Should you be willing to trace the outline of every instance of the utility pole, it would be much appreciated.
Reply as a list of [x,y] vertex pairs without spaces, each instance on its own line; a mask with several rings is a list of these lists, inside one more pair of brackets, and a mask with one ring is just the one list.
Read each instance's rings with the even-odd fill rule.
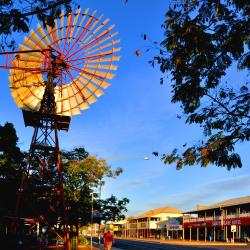
[[93,243],[93,239],[92,235],[93,227],[92,229],[93,225],[93,194],[94,194],[92,191],[91,196],[91,250],[92,250]]

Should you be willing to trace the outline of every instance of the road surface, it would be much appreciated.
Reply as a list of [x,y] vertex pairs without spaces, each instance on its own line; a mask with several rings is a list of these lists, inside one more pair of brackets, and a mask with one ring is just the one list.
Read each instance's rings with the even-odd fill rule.
[[230,246],[197,246],[177,245],[169,243],[168,244],[152,242],[146,241],[148,242],[142,241],[127,240],[121,239],[116,239],[115,247],[124,250],[203,250],[250,250],[250,245],[246,246],[238,246],[234,245]]

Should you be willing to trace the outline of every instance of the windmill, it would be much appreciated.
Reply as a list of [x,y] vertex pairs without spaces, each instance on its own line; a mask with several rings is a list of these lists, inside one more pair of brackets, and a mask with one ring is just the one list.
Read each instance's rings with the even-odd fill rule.
[[[70,249],[67,214],[67,203],[64,196],[63,179],[61,167],[58,134],[59,130],[68,131],[71,119],[75,115],[82,113],[103,94],[105,89],[110,85],[109,81],[115,76],[113,72],[117,69],[116,63],[120,58],[117,54],[121,49],[116,45],[120,42],[116,37],[118,33],[113,31],[114,25],[109,25],[109,19],[102,16],[96,16],[96,12],[90,12],[88,8],[83,12],[79,7],[76,12],[67,15],[62,11],[59,19],[55,21],[54,27],[37,25],[36,30],[31,30],[29,36],[24,38],[23,44],[19,46],[19,51],[0,53],[6,56],[5,64],[0,67],[10,69],[9,84],[13,98],[17,105],[22,110],[25,126],[32,126],[34,130],[25,167],[17,197],[14,226],[20,216],[22,205],[28,186],[28,178],[31,172],[40,178],[42,184],[49,180],[54,186],[48,196],[53,197],[54,211],[47,210],[37,211],[37,217],[54,230],[56,234],[64,239],[65,249]],[[63,214],[61,219],[64,226],[64,236],[60,235],[56,230],[46,219],[46,214],[53,213]],[[47,198],[45,191],[40,199]]]

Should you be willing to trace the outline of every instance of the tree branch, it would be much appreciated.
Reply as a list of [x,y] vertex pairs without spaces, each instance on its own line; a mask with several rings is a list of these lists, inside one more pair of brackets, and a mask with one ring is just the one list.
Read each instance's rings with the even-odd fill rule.
[[[73,0],[60,0],[62,1],[57,1],[57,2],[50,5],[42,9],[36,10],[31,11],[26,13],[20,14],[19,17],[25,17],[36,14],[43,12],[47,12],[46,11],[54,8],[61,5],[68,3],[69,3]],[[13,16],[13,14],[11,13],[0,13],[0,17],[3,16],[10,17],[8,16]]]
[[228,114],[232,116],[237,116],[237,115],[233,113],[221,102],[216,98],[211,95],[207,93],[204,95],[206,95],[221,106],[221,107],[227,111],[227,115]]

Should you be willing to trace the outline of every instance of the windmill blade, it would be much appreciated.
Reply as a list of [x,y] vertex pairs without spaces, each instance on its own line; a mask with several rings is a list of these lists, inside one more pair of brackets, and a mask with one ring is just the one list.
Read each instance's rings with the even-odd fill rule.
[[107,82],[103,80],[101,80],[97,78],[94,76],[90,76],[86,74],[82,73],[80,77],[80,79],[84,78],[87,79],[87,80],[92,82],[105,89],[111,85]]
[[53,42],[49,39],[49,35],[48,37],[47,35],[40,24],[37,24],[37,30],[39,34],[40,34],[42,38],[46,43],[46,44],[50,44]]
[[90,91],[97,97],[99,97],[105,93],[97,86],[93,84],[89,81],[88,81],[83,78],[80,78],[76,80],[78,84],[79,83],[82,84],[84,86]]
[[95,47],[97,46],[90,47],[92,48],[87,48],[86,50],[88,55],[90,55],[98,51],[103,50],[106,48],[111,47],[118,43],[120,43],[120,40],[114,40],[114,41],[104,44],[106,45],[100,46],[100,43],[98,43],[98,46],[100,47],[96,48]]
[[96,11],[91,12],[87,9],[83,11],[80,8],[66,16],[63,10],[58,20],[55,20],[55,25],[53,28],[49,26],[43,27],[38,23],[35,29],[30,31],[29,36],[24,38],[23,44],[19,45],[19,49],[26,52],[16,57],[12,62],[13,67],[10,71],[9,80],[9,84],[13,98],[17,104],[21,109],[39,112],[47,84],[49,75],[53,75],[54,84],[55,114],[66,116],[73,116],[78,114],[87,109],[103,95],[106,88],[110,86],[110,82],[115,76],[114,72],[119,67],[114,63],[120,60],[119,52],[121,48],[117,45],[121,42],[116,38],[119,32],[112,32],[115,26],[111,24],[109,18],[105,18],[101,15],[95,16]]
[[117,70],[118,66],[111,64],[106,64],[108,65],[102,64],[91,64],[87,63],[86,66],[88,68],[100,69],[111,70]]
[[80,14],[81,8],[80,8],[76,11],[75,15],[72,27],[70,34],[70,38],[72,38],[74,33],[74,30],[78,21],[78,20]]
[[[93,30],[90,36],[88,36],[88,38],[84,39],[86,40],[81,42],[83,43],[87,43],[91,38],[95,36],[96,33],[97,35],[97,31],[98,32],[111,20],[109,18],[105,19],[94,31]],[[101,16],[99,19],[100,19],[103,17]]]
[[36,45],[40,44],[38,45],[42,47],[40,48],[47,48],[47,42],[42,40],[37,33],[33,30],[30,31],[30,35],[29,39],[32,40]]
[[86,60],[89,62],[100,62],[98,63],[105,62],[109,62],[120,61],[120,58],[122,57],[118,56],[110,56],[112,57],[108,57],[96,59],[96,58]]
[[[111,40],[111,46],[113,46],[115,41],[117,41],[112,39],[120,33],[116,32],[114,33],[110,34],[104,38],[96,44],[91,48],[86,48],[86,51],[93,49],[97,47],[98,47],[99,51],[100,50],[104,49],[102,48],[101,44],[105,44],[105,42],[107,46],[107,43],[106,42],[110,40]],[[120,43],[120,40],[119,41]]]

